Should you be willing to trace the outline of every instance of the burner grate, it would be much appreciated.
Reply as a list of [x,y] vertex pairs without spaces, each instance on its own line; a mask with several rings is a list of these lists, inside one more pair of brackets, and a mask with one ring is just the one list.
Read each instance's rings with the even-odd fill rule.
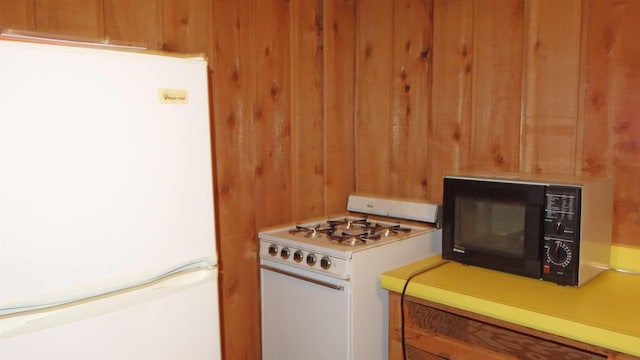
[[358,233],[346,232],[342,232],[341,234],[337,235],[334,234],[330,236],[332,243],[350,246],[354,246],[364,244],[369,241],[374,241],[380,239],[381,235],[379,234],[372,234],[369,230]]
[[356,246],[376,241],[385,238],[396,236],[401,233],[406,234],[411,233],[411,228],[402,226],[398,223],[392,224],[384,224],[377,222],[371,222],[366,217],[360,218],[352,218],[347,217],[340,219],[328,219],[323,223],[319,223],[315,225],[298,225],[288,232],[294,234],[303,233],[305,237],[316,238],[326,237],[331,243],[348,246]]
[[321,236],[321,234],[332,234],[336,229],[332,227],[322,227],[322,224],[318,224],[310,227],[308,226],[297,225],[294,229],[289,230],[289,233],[294,234],[300,233],[304,233],[306,237],[316,238]]
[[326,221],[328,225],[335,230],[339,228],[344,230],[361,229],[367,229],[371,227],[371,222],[368,221],[366,217],[362,218],[352,219],[349,218],[339,219],[331,219]]
[[387,237],[395,235],[399,233],[403,233],[407,234],[411,232],[411,229],[406,227],[401,227],[401,224],[387,225],[382,225],[377,222],[374,226],[369,228],[371,233],[375,235],[378,235],[383,237]]

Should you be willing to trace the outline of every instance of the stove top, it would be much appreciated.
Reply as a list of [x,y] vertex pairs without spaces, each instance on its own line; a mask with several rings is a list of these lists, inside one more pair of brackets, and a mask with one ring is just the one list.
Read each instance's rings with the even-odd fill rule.
[[400,240],[429,231],[431,228],[403,224],[399,222],[380,220],[373,220],[366,217],[360,217],[347,215],[339,217],[334,217],[322,220],[307,222],[259,232],[260,239],[276,242],[315,252],[325,253],[333,256],[350,257],[351,253],[365,250],[369,248]]
[[[380,199],[350,195],[346,215],[312,220],[266,230],[259,232],[261,266],[276,264],[347,278],[349,274],[350,262],[354,257],[369,254],[368,250],[381,246],[391,245],[404,240],[422,236],[434,230],[435,216],[434,206],[412,202]],[[433,214],[425,217],[424,214]]]
[[382,223],[378,221],[371,221],[366,217],[359,218],[353,217],[345,217],[339,218],[329,219],[321,223],[315,224],[299,225],[289,230],[289,234],[301,234],[306,237],[312,238],[327,239],[330,243],[345,246],[356,246],[374,243],[386,238],[394,238],[400,235],[411,233],[412,229],[404,226],[398,223]]
[[346,216],[314,221],[259,232],[260,244],[260,258],[300,268],[344,277],[348,276],[348,264],[354,253],[385,245],[430,232],[433,228],[408,225],[397,222],[378,220],[372,220],[365,217]]

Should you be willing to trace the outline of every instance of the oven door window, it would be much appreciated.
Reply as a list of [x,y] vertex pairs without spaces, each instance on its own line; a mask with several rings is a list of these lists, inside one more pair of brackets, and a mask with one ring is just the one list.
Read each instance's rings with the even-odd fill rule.
[[489,199],[465,196],[457,196],[456,201],[456,220],[454,235],[454,245],[458,247],[479,252],[522,259],[525,253],[525,226],[526,204],[518,201]]

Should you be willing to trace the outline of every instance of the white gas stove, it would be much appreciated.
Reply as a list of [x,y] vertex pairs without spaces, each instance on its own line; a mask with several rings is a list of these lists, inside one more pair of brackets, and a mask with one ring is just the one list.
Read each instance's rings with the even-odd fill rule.
[[379,279],[383,272],[440,252],[441,232],[435,227],[438,205],[417,202],[384,199],[351,195],[348,201],[347,214],[323,219],[310,220],[266,230],[259,233],[260,249],[262,315],[262,339],[263,359],[384,359],[387,355],[387,292],[380,288]]

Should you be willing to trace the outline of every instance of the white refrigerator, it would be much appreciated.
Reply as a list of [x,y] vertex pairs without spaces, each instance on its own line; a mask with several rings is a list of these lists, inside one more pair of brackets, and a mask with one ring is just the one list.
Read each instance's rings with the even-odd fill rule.
[[19,41],[5,37],[0,39],[0,359],[220,359],[217,256],[216,251],[207,70],[206,60],[201,57],[183,57],[143,51]]

